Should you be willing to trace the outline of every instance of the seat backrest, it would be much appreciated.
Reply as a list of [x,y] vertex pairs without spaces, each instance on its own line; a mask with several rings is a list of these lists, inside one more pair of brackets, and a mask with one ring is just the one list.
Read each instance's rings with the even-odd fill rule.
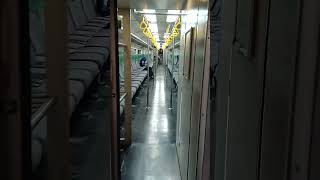
[[82,4],[84,11],[85,14],[89,20],[95,18],[97,15],[95,8],[94,2],[91,0],[81,0],[82,2]]
[[45,54],[44,29],[44,24],[43,24],[41,16],[43,16],[43,13],[39,11],[37,13],[35,12],[29,12],[29,23],[30,23],[29,27],[30,37],[31,43],[34,48],[35,52],[35,54],[39,55],[43,55]]
[[37,64],[36,58],[36,54],[35,49],[31,43],[30,48],[30,54],[29,52],[30,58],[30,67],[35,67]]
[[68,3],[70,14],[76,28],[79,28],[87,24],[87,18],[85,14],[84,13],[82,6],[81,0],[73,0]]
[[67,13],[68,21],[68,33],[71,34],[76,31],[76,28],[70,13],[71,12]]

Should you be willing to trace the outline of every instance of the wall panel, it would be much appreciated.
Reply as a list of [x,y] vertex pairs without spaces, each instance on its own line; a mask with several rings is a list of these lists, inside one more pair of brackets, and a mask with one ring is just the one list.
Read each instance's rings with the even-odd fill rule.
[[[204,66],[206,39],[208,12],[208,1],[202,1],[199,9],[199,4],[187,7],[187,15],[182,16],[182,22],[180,46],[179,83],[178,89],[177,114],[178,112],[177,134],[177,148],[182,180],[195,180],[197,175],[199,139],[199,132],[201,113],[202,86],[204,73]],[[191,27],[194,27],[194,34],[193,38],[194,46],[192,46],[191,67],[191,78],[190,80],[183,78],[183,72],[185,39],[184,37],[186,32],[190,30]]]
[[204,72],[205,56],[205,52],[207,40],[207,32],[208,10],[207,4],[209,2],[205,1],[200,4],[199,3],[198,25],[197,23],[195,47],[196,47],[195,53],[194,66],[193,83],[192,100],[191,123],[190,135],[189,156],[188,179],[191,180],[195,180],[197,175],[198,152],[199,148],[199,140],[201,111],[203,86]]

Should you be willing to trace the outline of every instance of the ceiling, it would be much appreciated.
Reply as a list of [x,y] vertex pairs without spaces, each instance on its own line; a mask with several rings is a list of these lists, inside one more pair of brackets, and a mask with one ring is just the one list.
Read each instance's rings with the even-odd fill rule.
[[142,19],[143,14],[138,13],[134,12],[136,11],[134,10],[141,11],[145,9],[151,9],[155,11],[156,17],[156,23],[158,28],[159,40],[159,42],[160,46],[163,41],[164,43],[164,34],[166,31],[167,27],[171,24],[171,28],[173,26],[174,22],[170,23],[167,22],[167,18],[168,10],[185,10],[192,9],[195,5],[197,2],[197,0],[117,0],[117,5],[119,9],[123,8],[130,9],[132,10],[131,19],[131,32],[136,35],[141,39],[147,42],[147,39],[140,28],[139,29],[139,25]]
[[187,6],[188,0],[119,0],[117,1],[118,5],[118,8],[122,8],[139,9],[170,9],[179,10],[183,9]]
[[[164,41],[165,40],[164,35],[168,26],[169,25],[173,26],[174,22],[167,22],[167,17],[166,13],[168,13],[168,11],[166,10],[155,10],[156,16],[156,23],[158,28],[159,42],[160,46]],[[136,35],[142,39],[146,42],[147,42],[147,38],[146,37],[143,33],[141,29],[140,30],[139,25],[144,15],[139,13],[134,13],[136,12],[132,11],[131,18],[131,32]],[[175,20],[178,16],[174,16]],[[156,24],[151,22],[150,24]],[[157,33],[154,33],[154,35],[157,35]]]

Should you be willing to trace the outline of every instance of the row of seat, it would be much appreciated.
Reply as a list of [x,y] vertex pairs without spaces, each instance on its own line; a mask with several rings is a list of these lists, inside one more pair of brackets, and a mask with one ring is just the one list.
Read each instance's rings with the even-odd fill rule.
[[[136,95],[137,91],[140,87],[145,79],[146,79],[148,72],[146,69],[146,67],[141,67],[139,63],[139,61],[131,61],[131,94],[132,98]],[[119,58],[120,58],[119,69],[119,74],[120,88],[120,92],[124,93],[125,92],[124,87],[125,80],[124,76],[125,72],[123,60],[123,55],[120,55]],[[120,102],[120,111],[121,115],[123,114],[124,104],[124,102]],[[133,59],[135,55],[133,55],[132,58]]]
[[[95,12],[94,3],[90,0],[74,0],[69,2],[69,19],[68,23],[69,35],[69,40],[68,44],[69,50],[69,82],[70,94],[69,98],[70,104],[70,111],[73,112],[76,106],[80,101],[86,90],[91,84],[97,76],[109,57],[108,43],[109,35],[107,28],[109,25],[109,18],[94,16],[93,12]],[[34,102],[38,102],[37,97],[41,97],[42,98],[46,96],[46,53],[44,41],[44,21],[43,11],[41,10],[30,12],[30,28],[31,50],[31,58],[32,90]]]
[[[68,43],[69,61],[68,69],[69,95],[69,107],[71,114],[79,103],[90,86],[99,76],[109,59],[109,34],[108,29],[110,25],[109,21],[109,17],[101,17],[96,13],[94,1],[90,0],[72,0],[68,2],[68,27],[69,39]],[[36,8],[29,8],[32,10],[29,14],[30,26],[30,55],[31,62],[30,67],[32,83],[32,111],[34,115],[43,104],[47,102],[49,98],[47,92],[47,83],[46,50],[44,40],[44,29],[46,21],[44,17],[43,7],[39,6]],[[44,148],[41,146],[34,146],[32,156],[33,169],[35,172],[39,165],[43,155],[41,148]],[[42,139],[47,139],[44,137],[33,138],[33,144],[37,144],[35,140]],[[30,4],[32,5],[32,0]]]

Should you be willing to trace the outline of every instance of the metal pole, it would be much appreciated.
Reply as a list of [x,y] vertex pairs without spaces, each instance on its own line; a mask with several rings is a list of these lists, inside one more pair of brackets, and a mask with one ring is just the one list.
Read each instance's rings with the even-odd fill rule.
[[173,93],[173,80],[174,82],[173,73],[173,68],[174,60],[175,56],[174,58],[175,43],[175,38],[173,38],[173,48],[172,52],[173,58],[171,60],[171,85],[170,89],[171,87],[170,100],[170,105],[169,110],[172,110],[173,108],[172,104],[173,105],[172,101]]
[[167,83],[167,58],[168,60],[167,48],[165,51],[165,64],[164,62],[165,68],[165,73],[166,85]]
[[155,53],[154,51],[156,57],[155,58],[154,63],[155,61],[154,75],[154,80],[155,82],[157,71],[158,63],[157,50],[158,49],[155,49]]
[[147,58],[148,56],[147,61],[147,73],[148,71],[147,75],[147,79],[148,77],[147,82],[147,101],[146,110],[149,110],[150,109],[149,102],[149,84],[150,80],[149,67],[150,52],[150,48],[149,46],[150,42],[149,38],[147,42],[148,46],[148,54]]
[[152,50],[152,57],[151,55],[152,61],[152,63],[153,67],[152,65],[153,77],[153,88],[155,84],[155,78],[154,80],[155,72],[154,66],[155,68],[154,59],[154,47]]
[[[170,48],[167,49],[166,58],[166,70],[165,68],[166,74],[166,79],[168,79],[168,73],[170,76],[169,70],[169,66],[170,52]],[[166,82],[167,84],[167,81]]]

